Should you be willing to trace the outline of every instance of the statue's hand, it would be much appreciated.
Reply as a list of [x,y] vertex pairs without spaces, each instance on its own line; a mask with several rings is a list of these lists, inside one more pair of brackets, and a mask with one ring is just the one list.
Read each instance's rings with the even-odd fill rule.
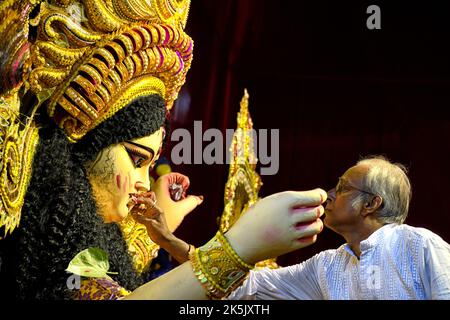
[[328,196],[322,188],[303,192],[289,191],[274,194],[262,199],[249,208],[236,222],[225,235],[236,252],[243,260],[249,263],[253,263],[278,256],[307,246],[315,242],[318,234],[323,230],[323,222],[319,219],[324,211],[322,204]]
[[[203,202],[203,197],[190,195],[186,196],[187,189],[189,188],[190,182],[188,177],[179,173],[169,173],[158,178],[158,179],[152,187],[152,191],[154,191],[156,196],[158,206],[164,211],[168,226],[170,231],[174,232],[181,223],[186,215],[188,214]],[[180,200],[175,201],[173,197],[176,197],[175,193],[171,186],[175,186],[177,185],[182,187],[182,191],[178,193]]]

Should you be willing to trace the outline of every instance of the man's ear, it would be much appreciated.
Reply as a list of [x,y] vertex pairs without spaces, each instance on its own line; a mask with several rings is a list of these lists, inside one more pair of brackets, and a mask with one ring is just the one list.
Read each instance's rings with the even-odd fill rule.
[[377,211],[382,206],[383,202],[382,196],[376,195],[369,199],[364,203],[362,212],[363,216],[365,216],[373,213]]

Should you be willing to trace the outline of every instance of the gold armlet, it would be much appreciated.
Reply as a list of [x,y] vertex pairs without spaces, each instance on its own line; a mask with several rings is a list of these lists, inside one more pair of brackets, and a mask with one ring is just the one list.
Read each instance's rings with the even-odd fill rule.
[[189,256],[193,269],[195,275],[205,289],[210,299],[221,299],[229,294],[243,282],[247,274],[255,266],[246,263],[238,256],[222,233],[219,230],[216,235],[205,245],[192,251]]

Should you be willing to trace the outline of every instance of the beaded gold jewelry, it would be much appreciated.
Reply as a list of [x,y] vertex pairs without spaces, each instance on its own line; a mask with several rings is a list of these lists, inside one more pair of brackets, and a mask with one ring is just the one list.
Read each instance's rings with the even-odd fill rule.
[[219,231],[215,234],[217,238],[224,248],[228,255],[232,256],[233,258],[237,263],[239,265],[248,270],[253,269],[254,265],[252,265],[248,264],[241,259],[234,250],[231,246],[228,241],[222,233],[223,232]]
[[21,114],[19,91],[24,85],[23,70],[28,70],[31,65],[30,45],[28,41],[29,25],[29,14],[36,5],[35,1],[20,1],[6,0],[0,2],[0,53],[0,155],[0,191],[0,227],[4,227],[4,234],[0,235],[0,239],[13,231],[19,223],[26,190],[31,174],[31,167],[38,140],[38,131],[32,117]]
[[21,213],[27,186],[30,181],[32,162],[38,140],[38,130],[33,123],[27,118],[25,126],[20,120],[19,113],[12,109],[8,101],[0,97],[0,152],[4,157],[0,164],[0,193],[1,197],[0,208],[0,227],[5,226],[4,235],[0,235],[0,239],[13,231],[20,221]]
[[[144,95],[157,94],[164,98],[169,113],[181,87],[184,83],[192,61],[193,41],[184,31],[190,6],[190,0],[5,0],[0,2],[0,121],[0,166],[1,178],[0,227],[6,226],[6,233],[11,232],[18,225],[38,135],[34,117],[37,112],[45,112],[39,108],[44,105],[48,114],[65,133],[70,142],[77,142],[91,130],[123,108],[136,98]],[[34,95],[37,99],[27,99]]]
[[246,263],[238,256],[220,230],[208,243],[192,252],[189,257],[195,275],[205,289],[208,297],[211,299],[221,299],[230,293],[244,281],[247,274],[254,266]]
[[160,246],[151,240],[144,225],[136,222],[134,218],[129,214],[124,220],[119,223],[124,239],[126,242],[129,254],[132,258],[133,264],[137,272],[140,273],[147,271],[153,259],[157,258]]

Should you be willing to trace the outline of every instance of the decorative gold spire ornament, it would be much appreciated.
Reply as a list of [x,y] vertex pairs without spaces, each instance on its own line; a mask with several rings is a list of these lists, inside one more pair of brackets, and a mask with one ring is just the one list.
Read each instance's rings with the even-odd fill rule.
[[75,142],[137,97],[155,93],[161,95],[166,103],[167,113],[171,109],[190,67],[192,59],[193,41],[184,31],[191,0],[5,0],[0,3],[0,120],[1,184],[0,227],[5,226],[6,233],[11,232],[19,224],[21,207],[31,171],[31,165],[37,140],[37,129],[34,123],[34,114],[46,112],[65,133],[70,141]]
[[207,295],[211,299],[221,299],[227,296],[244,281],[251,269],[268,267],[277,268],[276,259],[271,259],[259,262],[255,265],[250,265],[241,259],[232,247],[224,235],[230,228],[249,207],[258,201],[258,194],[262,184],[261,178],[256,172],[257,158],[254,151],[253,123],[248,108],[249,95],[246,89],[240,104],[240,110],[237,117],[237,127],[232,139],[230,149],[231,157],[228,179],[225,186],[224,205],[224,210],[221,217],[219,230],[213,238],[206,244],[190,253],[189,258],[194,274],[205,290]]
[[257,161],[258,161],[254,151],[253,124],[248,107],[249,94],[245,88],[243,97],[240,103],[240,110],[237,117],[237,128],[233,136],[229,151],[231,153],[228,179],[225,186],[224,201],[224,210],[220,220],[220,230],[223,234],[229,229],[246,209],[258,200],[258,193],[262,184],[261,177],[255,172]]
[[[253,124],[249,110],[249,95],[245,88],[243,97],[240,103],[240,110],[237,117],[237,128],[233,136],[230,148],[231,158],[228,179],[225,186],[224,203],[224,210],[220,219],[220,232],[225,233],[251,205],[257,202],[259,198],[258,194],[262,184],[261,178],[256,171],[257,159],[254,149]],[[277,268],[276,259],[270,259],[256,263],[257,268],[269,267],[272,268]]]

